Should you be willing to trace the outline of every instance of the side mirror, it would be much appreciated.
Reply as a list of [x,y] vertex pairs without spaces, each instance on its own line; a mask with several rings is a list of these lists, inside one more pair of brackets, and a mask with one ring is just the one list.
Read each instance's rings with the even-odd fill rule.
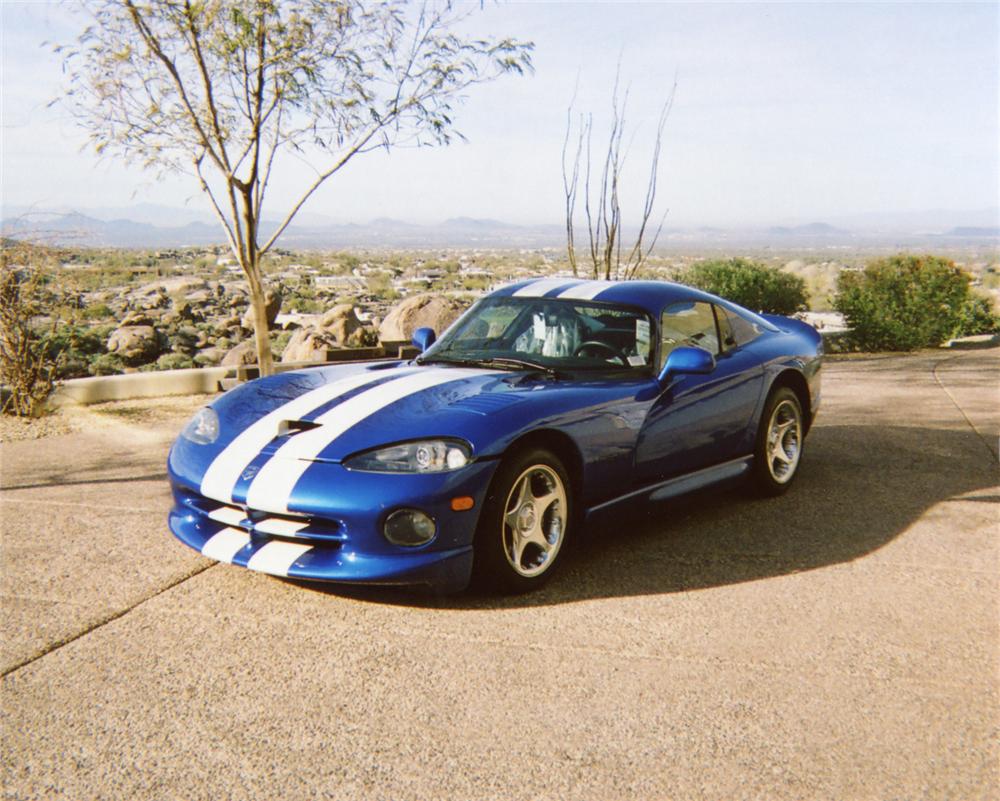
[[436,340],[436,335],[433,329],[429,327],[422,327],[415,330],[412,337],[412,344],[418,348],[421,353],[427,350]]
[[659,375],[660,384],[664,384],[670,376],[677,374],[709,374],[715,369],[716,363],[714,356],[706,350],[696,347],[681,346],[676,348],[669,354],[665,364]]

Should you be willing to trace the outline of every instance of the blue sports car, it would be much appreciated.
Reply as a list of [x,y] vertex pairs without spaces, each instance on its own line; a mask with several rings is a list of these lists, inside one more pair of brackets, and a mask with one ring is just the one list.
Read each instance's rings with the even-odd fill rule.
[[493,591],[522,593],[550,579],[569,541],[586,525],[589,516],[618,504],[664,498],[744,475],[766,494],[786,491],[798,471],[804,440],[820,403],[821,340],[815,329],[792,318],[759,315],[717,297],[673,283],[584,281],[553,278],[516,283],[481,298],[436,341],[431,329],[418,329],[413,338],[422,354],[414,360],[333,366],[285,373],[247,383],[221,396],[194,416],[171,448],[168,465],[174,500],[168,526],[180,540],[210,558],[275,575],[321,581],[375,584],[428,584],[442,591],[458,591],[472,583]]

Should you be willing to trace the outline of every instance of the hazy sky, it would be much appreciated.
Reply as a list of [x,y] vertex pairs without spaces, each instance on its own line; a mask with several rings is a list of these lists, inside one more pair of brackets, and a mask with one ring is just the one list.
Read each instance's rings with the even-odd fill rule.
[[[362,221],[383,215],[421,223],[462,215],[521,222],[560,222],[563,204],[560,159],[567,104],[579,79],[578,108],[595,112],[595,130],[604,131],[616,61],[632,94],[629,123],[636,127],[626,215],[640,202],[647,145],[659,107],[677,74],[677,99],[666,129],[660,188],[672,224],[736,225],[820,220],[864,212],[996,208],[1000,189],[1000,16],[997,3],[959,4],[891,3],[872,4],[570,3],[493,3],[474,15],[473,26],[483,31],[534,40],[536,74],[475,88],[456,117],[469,141],[446,148],[364,155],[315,195],[305,211],[339,220]],[[82,148],[83,136],[61,110],[47,107],[63,81],[60,62],[42,42],[72,40],[81,24],[62,4],[2,0],[2,194],[5,207],[71,208],[120,207],[139,202],[202,208],[190,178],[162,178],[95,157]],[[274,217],[309,176],[302,166],[290,161],[274,187],[270,217]]]

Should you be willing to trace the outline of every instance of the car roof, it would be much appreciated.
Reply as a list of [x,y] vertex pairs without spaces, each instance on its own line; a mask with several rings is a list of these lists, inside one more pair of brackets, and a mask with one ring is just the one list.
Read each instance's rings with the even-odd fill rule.
[[489,295],[498,297],[511,296],[515,297],[569,300],[590,300],[624,304],[642,308],[653,314],[658,314],[664,306],[674,302],[699,300],[719,302],[717,297],[685,285],[663,281],[623,281],[589,280],[570,278],[541,278],[517,282],[500,288]]

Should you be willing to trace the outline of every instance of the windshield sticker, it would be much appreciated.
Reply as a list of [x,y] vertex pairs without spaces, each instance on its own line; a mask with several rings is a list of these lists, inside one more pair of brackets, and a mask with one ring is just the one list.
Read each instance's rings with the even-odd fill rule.
[[645,357],[641,355],[632,355],[628,357],[628,362],[630,366],[644,366],[646,363]]
[[[648,319],[636,319],[636,349],[639,354],[648,354],[650,346],[650,325]],[[643,360],[643,364],[646,362]]]

